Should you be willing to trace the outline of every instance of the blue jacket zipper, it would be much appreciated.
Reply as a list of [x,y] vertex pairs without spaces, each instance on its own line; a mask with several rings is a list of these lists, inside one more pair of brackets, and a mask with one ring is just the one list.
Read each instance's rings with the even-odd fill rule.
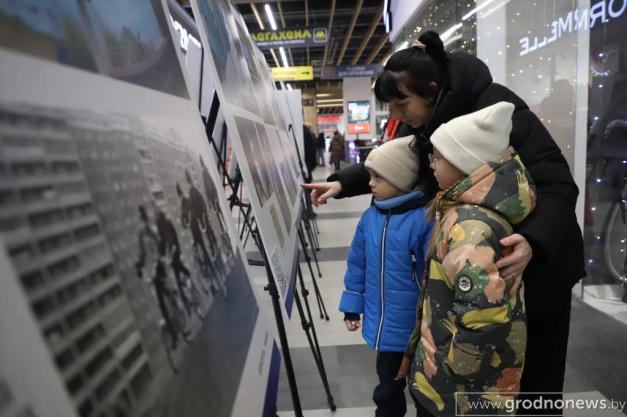
[[411,257],[412,261],[413,273],[412,280],[416,283],[419,293],[421,290],[421,286],[419,280],[419,278],[417,272],[417,261],[414,250],[411,250]]
[[392,211],[393,210],[389,210],[384,226],[382,237],[381,254],[381,267],[380,282],[381,286],[380,290],[381,302],[381,308],[380,321],[377,334],[375,349],[379,350],[380,340],[384,318],[385,305],[384,290],[385,255],[385,248],[387,228]]

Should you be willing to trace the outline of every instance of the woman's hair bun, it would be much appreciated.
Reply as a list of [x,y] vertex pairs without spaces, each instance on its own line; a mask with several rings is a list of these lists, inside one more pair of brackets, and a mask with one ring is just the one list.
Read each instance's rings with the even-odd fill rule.
[[444,63],[448,62],[448,58],[444,49],[444,45],[438,33],[430,30],[420,35],[421,36],[417,39],[426,46],[425,51],[426,53],[438,61]]

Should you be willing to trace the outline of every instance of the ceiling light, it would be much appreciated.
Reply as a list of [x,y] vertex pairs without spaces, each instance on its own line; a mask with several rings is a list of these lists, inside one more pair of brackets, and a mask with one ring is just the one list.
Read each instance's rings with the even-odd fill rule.
[[478,12],[486,7],[490,4],[494,2],[496,0],[487,0],[481,5],[477,7],[471,11],[467,14],[462,17],[462,20],[466,20]]
[[280,53],[284,67],[289,67],[288,61],[287,58],[285,51],[283,47],[280,47]]
[[277,30],[277,26],[273,16],[273,14],[269,4],[266,4],[265,6],[265,10],[272,29],[273,30]]
[[443,33],[440,37],[443,42],[446,42],[450,36],[463,26],[463,24],[462,23],[458,23]]

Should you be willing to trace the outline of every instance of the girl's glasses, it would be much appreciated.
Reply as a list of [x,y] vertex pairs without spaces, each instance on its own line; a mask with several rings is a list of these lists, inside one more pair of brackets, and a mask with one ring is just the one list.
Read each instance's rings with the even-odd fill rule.
[[442,158],[441,156],[437,156],[432,153],[431,152],[428,156],[429,161],[431,165]]

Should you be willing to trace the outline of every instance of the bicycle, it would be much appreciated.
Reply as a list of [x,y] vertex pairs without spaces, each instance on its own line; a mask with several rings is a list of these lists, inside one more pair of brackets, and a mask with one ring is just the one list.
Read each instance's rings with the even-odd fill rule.
[[161,259],[155,267],[155,272],[152,277],[145,274],[145,269],[137,263],[136,267],[139,278],[144,280],[147,284],[151,285],[151,292],[155,301],[161,312],[161,317],[158,322],[160,335],[166,354],[169,365],[174,373],[178,373],[178,368],[174,360],[174,353],[177,349],[179,335],[186,344],[190,343],[185,316],[185,312],[179,304],[176,290],[167,284],[167,276]]
[[180,298],[189,316],[191,316],[190,310],[202,321],[204,321],[204,315],[202,309],[199,292],[191,276],[190,272],[185,266],[180,258],[181,254],[174,245],[170,250],[168,258],[169,258],[168,262],[174,275],[175,280],[180,292]]
[[[592,182],[594,187],[591,200],[595,201],[594,207],[590,207],[591,212],[601,208],[603,201],[609,201],[609,208],[603,220],[603,224],[600,234],[595,237],[596,247],[600,250],[601,266],[613,281],[625,288],[627,287],[627,123],[621,120],[614,120],[608,124],[600,141],[594,144],[594,147],[590,153],[595,159],[588,177]],[[627,303],[627,291],[622,294],[622,301]],[[594,263],[594,257],[590,257],[589,263]],[[607,194],[609,198],[602,198]]]

